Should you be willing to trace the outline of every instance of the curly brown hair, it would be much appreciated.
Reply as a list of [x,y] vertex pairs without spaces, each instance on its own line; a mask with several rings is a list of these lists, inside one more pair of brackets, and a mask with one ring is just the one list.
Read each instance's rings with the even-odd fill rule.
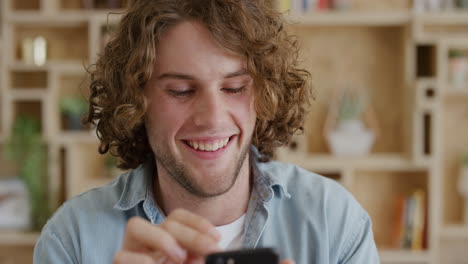
[[135,168],[154,156],[147,137],[144,122],[147,106],[147,102],[143,94],[143,88],[151,76],[159,39],[168,28],[182,21],[190,19],[202,22],[221,46],[244,57],[247,63],[247,70],[253,79],[255,90],[255,106],[257,117],[252,142],[264,156],[263,162],[271,158],[276,147],[286,144],[297,130],[302,130],[305,112],[311,94],[310,73],[303,69],[298,68],[298,40],[286,32],[282,15],[274,10],[268,3],[262,0],[135,0],[126,11],[118,26],[114,37],[106,46],[96,63],[87,69],[91,76],[89,112],[82,122],[95,125],[100,142],[99,152],[103,154],[109,151],[113,155],[119,157],[119,167],[123,169]]

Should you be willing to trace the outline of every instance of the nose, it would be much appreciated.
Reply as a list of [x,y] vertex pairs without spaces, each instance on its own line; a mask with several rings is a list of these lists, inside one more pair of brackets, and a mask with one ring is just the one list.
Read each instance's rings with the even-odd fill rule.
[[198,95],[198,99],[194,102],[195,106],[194,105],[193,121],[195,125],[199,127],[210,128],[214,128],[218,127],[222,124],[224,116],[226,112],[227,106],[223,100],[222,93],[216,89],[202,92]]

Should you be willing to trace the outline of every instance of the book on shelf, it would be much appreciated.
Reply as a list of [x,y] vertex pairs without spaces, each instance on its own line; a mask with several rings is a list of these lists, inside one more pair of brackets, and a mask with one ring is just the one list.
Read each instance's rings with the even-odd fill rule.
[[277,8],[280,12],[303,13],[318,11],[327,10],[331,9],[333,7],[332,2],[331,0],[278,0],[277,4]]
[[391,246],[394,248],[401,248],[402,246],[401,242],[404,235],[405,222],[404,219],[406,219],[405,213],[406,211],[406,199],[405,197],[400,195],[396,197],[395,206],[395,214],[393,222],[392,238]]
[[392,247],[396,248],[416,250],[422,250],[427,248],[427,204],[425,191],[419,189],[407,196],[400,195],[395,198],[395,214],[392,231],[392,242],[391,240]]

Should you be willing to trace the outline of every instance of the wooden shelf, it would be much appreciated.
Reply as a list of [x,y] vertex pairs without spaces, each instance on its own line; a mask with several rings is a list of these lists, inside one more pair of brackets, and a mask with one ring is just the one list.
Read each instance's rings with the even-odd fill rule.
[[0,246],[7,245],[9,246],[14,245],[18,246],[29,245],[34,245],[37,241],[40,235],[40,233],[25,232],[9,231],[1,231],[0,229]]
[[80,25],[84,23],[88,23],[90,19],[96,19],[104,21],[108,19],[111,21],[116,21],[120,19],[121,15],[118,10],[91,10],[75,11],[61,10],[60,13],[52,15],[45,13],[39,13],[35,11],[17,11],[12,13],[6,14],[4,20],[11,23],[20,24],[33,24],[43,26],[73,26]]
[[356,169],[367,169],[390,170],[418,170],[426,168],[426,166],[416,165],[402,155],[394,154],[373,154],[368,156],[358,157],[348,157],[344,156],[342,157],[330,155],[318,155],[310,154],[306,155],[293,153],[295,154],[278,153],[278,159],[282,161],[296,164],[301,167],[311,170],[341,170],[349,168]]
[[416,14],[414,17],[414,31],[415,39],[422,41],[438,42],[441,39],[465,39],[468,32],[468,11],[456,10],[458,11],[445,12]]
[[287,17],[294,24],[308,26],[385,26],[403,26],[408,24],[411,17],[409,12],[402,11],[386,12],[373,12],[345,11],[341,12],[337,11],[331,11],[327,12],[316,12],[301,14],[292,14]]
[[4,20],[10,23],[19,24],[19,25],[26,24],[33,24],[37,26],[47,26],[64,27],[81,25],[87,23],[88,17],[90,15],[76,13],[66,14],[61,13],[52,16],[45,14],[41,14],[37,12],[33,11],[20,11],[22,12],[17,12],[6,14]]
[[421,251],[399,250],[380,250],[379,253],[381,259],[381,263],[403,263],[408,264],[413,263],[417,264],[428,263],[430,262],[430,253],[426,251]]
[[51,71],[51,70],[63,72],[76,72],[83,73],[84,67],[83,63],[79,61],[73,60],[62,60],[48,61],[43,65],[39,66],[31,64],[27,64],[19,60],[17,60],[8,64],[7,67],[12,70],[21,71]]
[[96,147],[99,142],[96,134],[95,131],[68,131],[64,132],[61,132],[57,139],[56,139],[58,143],[62,144],[83,143],[96,144]]
[[[447,88],[449,89],[444,89],[442,90],[442,94],[447,97],[460,97],[460,96],[464,97],[468,96],[468,89],[463,89]],[[468,84],[467,82],[467,86],[468,88]]]
[[458,10],[457,11],[437,12],[431,12],[418,14],[414,15],[414,19],[427,24],[441,24],[445,25],[458,24],[464,24],[468,25],[468,11]]
[[13,89],[13,90],[9,92],[11,97],[13,100],[24,101],[37,101],[44,100],[47,96],[44,91],[47,89],[45,88],[41,88],[27,89],[23,88],[21,89]]
[[445,225],[441,230],[441,237],[442,237],[446,239],[467,239],[468,241],[468,226],[466,225]]

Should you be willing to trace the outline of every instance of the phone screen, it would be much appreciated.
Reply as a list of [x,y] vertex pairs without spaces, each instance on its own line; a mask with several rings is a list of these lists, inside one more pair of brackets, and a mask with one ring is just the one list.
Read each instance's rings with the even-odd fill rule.
[[231,251],[227,251],[219,253],[212,254],[207,256],[206,260],[206,264],[278,264],[279,260],[278,254],[271,248],[259,248],[257,249],[246,249]]

